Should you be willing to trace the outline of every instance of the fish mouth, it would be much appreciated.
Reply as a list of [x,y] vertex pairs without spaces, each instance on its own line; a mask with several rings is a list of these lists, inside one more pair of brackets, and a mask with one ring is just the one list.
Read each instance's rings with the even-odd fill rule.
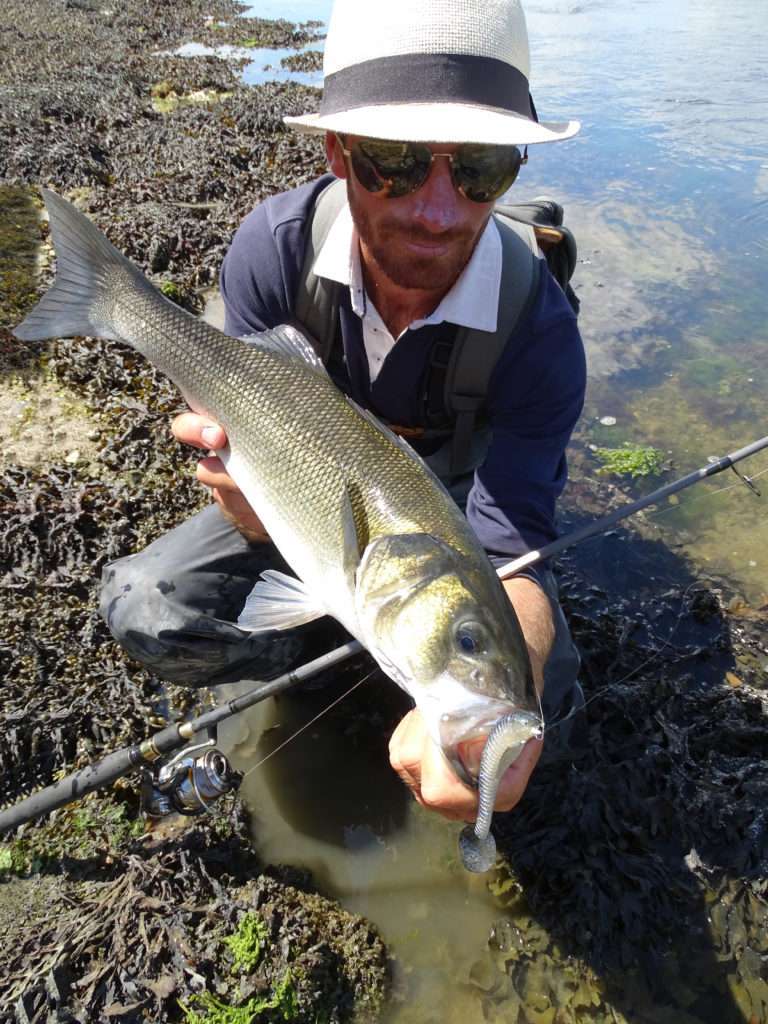
[[[540,714],[497,700],[490,707],[487,702],[484,707],[470,707],[442,715],[439,723],[440,745],[445,756],[460,779],[473,788],[478,788],[477,775],[468,766],[465,760],[467,751],[475,742],[486,738],[501,719],[514,713],[522,728],[529,724],[532,737],[543,730],[543,720]],[[476,768],[479,772],[479,757]]]

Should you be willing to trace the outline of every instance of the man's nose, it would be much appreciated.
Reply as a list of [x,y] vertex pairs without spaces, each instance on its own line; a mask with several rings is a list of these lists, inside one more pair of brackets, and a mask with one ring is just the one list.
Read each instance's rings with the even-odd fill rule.
[[460,222],[460,196],[453,183],[451,172],[451,163],[445,154],[437,154],[432,163],[429,175],[423,185],[414,193],[412,217],[413,221],[425,230],[438,234],[453,229]]

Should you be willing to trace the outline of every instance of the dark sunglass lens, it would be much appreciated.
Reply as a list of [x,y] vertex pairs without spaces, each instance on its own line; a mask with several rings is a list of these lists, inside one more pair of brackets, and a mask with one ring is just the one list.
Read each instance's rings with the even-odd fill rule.
[[515,181],[522,162],[522,155],[516,146],[461,145],[453,160],[453,172],[455,182],[467,198],[477,202],[490,202],[499,198]]
[[413,192],[422,184],[428,175],[431,163],[431,151],[427,145],[366,139],[358,142],[352,148],[352,166],[361,184],[370,192],[386,192],[387,197],[396,198]]

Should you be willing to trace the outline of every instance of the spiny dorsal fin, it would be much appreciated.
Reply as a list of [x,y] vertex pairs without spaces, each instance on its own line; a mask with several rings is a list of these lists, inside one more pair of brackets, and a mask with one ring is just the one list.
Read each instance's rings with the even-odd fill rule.
[[453,502],[453,500],[444,484],[431,468],[405,438],[395,433],[371,412],[361,406],[347,395],[348,401],[364,419],[403,451],[407,453],[409,457],[418,461],[423,469]]

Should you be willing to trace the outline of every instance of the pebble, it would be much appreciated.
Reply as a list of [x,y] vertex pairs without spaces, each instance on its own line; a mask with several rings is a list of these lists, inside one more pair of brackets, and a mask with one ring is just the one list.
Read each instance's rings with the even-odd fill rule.
[[617,421],[616,417],[610,416],[602,416],[599,421],[601,425],[606,426],[612,426],[616,425]]

